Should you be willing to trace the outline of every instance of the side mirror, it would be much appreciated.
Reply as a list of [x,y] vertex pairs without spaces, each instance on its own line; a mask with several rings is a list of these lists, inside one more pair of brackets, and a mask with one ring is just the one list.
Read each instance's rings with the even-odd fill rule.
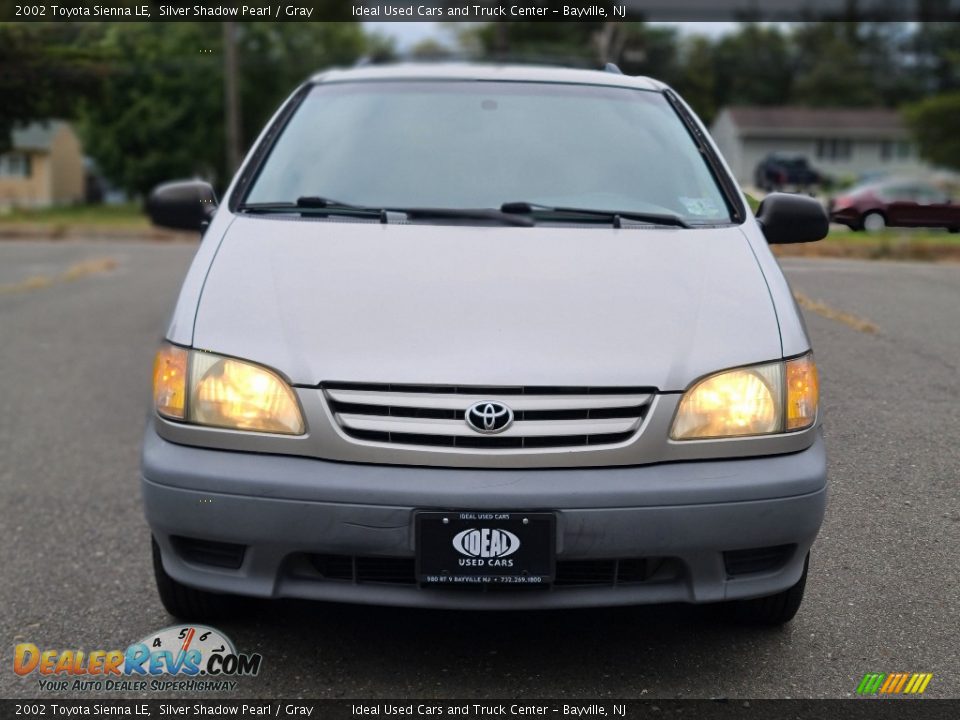
[[803,195],[783,193],[772,193],[765,197],[758,208],[756,216],[767,242],[771,244],[799,243],[817,241],[827,236],[829,228],[828,217],[820,202],[813,198]]
[[198,180],[189,180],[164,183],[154,188],[148,196],[146,209],[152,223],[156,225],[173,229],[202,231],[213,217],[217,207],[217,201],[213,188],[209,183]]

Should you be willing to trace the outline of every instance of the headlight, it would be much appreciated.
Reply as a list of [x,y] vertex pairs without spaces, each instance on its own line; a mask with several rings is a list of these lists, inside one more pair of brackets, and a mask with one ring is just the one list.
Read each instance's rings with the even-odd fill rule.
[[299,405],[290,386],[272,371],[257,365],[210,353],[164,345],[157,353],[154,372],[154,399],[156,411],[164,417],[196,424],[242,430],[298,435],[304,434],[304,425]]
[[771,363],[726,371],[708,377],[700,381],[684,394],[671,430],[671,439],[684,440],[764,435],[804,429],[811,426],[816,420],[818,405],[818,385],[816,369],[812,354],[794,360]]

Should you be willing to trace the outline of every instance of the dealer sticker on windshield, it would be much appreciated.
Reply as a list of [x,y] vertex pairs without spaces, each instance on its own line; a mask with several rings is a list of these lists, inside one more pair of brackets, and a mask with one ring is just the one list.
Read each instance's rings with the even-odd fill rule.
[[685,209],[688,215],[700,217],[716,217],[721,214],[720,210],[714,201],[710,198],[678,197],[679,200]]

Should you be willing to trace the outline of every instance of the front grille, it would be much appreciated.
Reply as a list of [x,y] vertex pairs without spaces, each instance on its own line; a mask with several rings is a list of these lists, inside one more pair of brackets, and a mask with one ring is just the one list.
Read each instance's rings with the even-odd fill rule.
[[[554,587],[614,586],[650,582],[659,582],[675,580],[683,575],[683,567],[680,561],[674,558],[643,558],[588,560],[557,560]],[[308,556],[307,560],[314,573],[323,579],[362,583],[379,583],[395,585],[417,585],[414,558],[314,554]],[[529,589],[525,586],[506,585],[505,589]],[[295,561],[292,566],[303,570],[304,566]]]
[[[402,385],[388,384],[324,383],[322,387],[327,402],[342,430],[356,440],[412,446],[498,450],[584,447],[619,443],[630,439],[641,425],[653,396],[653,389],[633,387],[502,387]],[[502,432],[488,435],[477,432],[465,421],[465,412],[474,403],[496,401],[509,407],[514,413],[514,422]]]

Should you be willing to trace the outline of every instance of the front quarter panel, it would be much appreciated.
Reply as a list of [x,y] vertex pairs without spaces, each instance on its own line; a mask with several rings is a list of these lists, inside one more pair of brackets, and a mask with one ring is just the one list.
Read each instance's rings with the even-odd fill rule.
[[178,297],[166,334],[166,339],[176,344],[187,346],[192,345],[195,319],[200,298],[208,272],[227,230],[235,217],[222,204],[203,237],[182,284]]
[[[739,227],[749,244],[766,281],[777,318],[781,339],[782,353],[784,357],[796,356],[809,351],[811,346],[802,315],[794,299],[792,291],[753,214],[747,210],[745,221]],[[734,176],[729,166],[706,127],[685,102],[680,98],[704,134],[708,142],[719,158],[724,171],[730,179]],[[742,207],[749,208],[746,197],[740,188],[738,194]]]
[[752,216],[740,227],[751,247],[767,283],[779,326],[783,356],[788,358],[809,352],[811,345],[803,318],[794,298],[792,290],[755,219]]

